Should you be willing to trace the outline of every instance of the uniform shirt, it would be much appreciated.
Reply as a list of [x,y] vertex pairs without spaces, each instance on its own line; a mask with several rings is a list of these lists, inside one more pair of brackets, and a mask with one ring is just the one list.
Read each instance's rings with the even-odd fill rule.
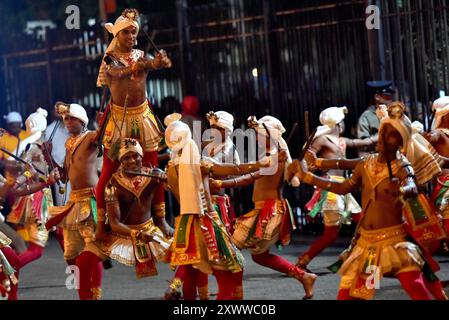
[[[19,132],[19,139],[16,136],[12,135],[8,132],[7,132],[1,137],[0,138],[0,147],[5,149],[11,152],[11,153],[15,153],[17,149],[19,142],[19,140],[21,141],[31,135],[24,130],[21,130],[20,134]],[[0,159],[8,159],[10,156],[0,151]]]
[[[365,139],[373,136],[377,134],[380,126],[380,121],[376,114],[376,109],[374,105],[372,105],[365,110],[360,117],[358,121],[357,128],[357,137],[360,139]],[[371,146],[369,147],[364,147],[359,149],[359,156],[363,156],[364,154],[369,153],[375,151],[375,146]]]

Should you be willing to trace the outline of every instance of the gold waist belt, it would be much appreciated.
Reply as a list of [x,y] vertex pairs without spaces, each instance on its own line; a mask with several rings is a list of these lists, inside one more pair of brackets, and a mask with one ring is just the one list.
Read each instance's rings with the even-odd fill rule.
[[403,225],[398,225],[390,227],[374,230],[366,230],[361,227],[360,235],[360,239],[370,243],[388,240],[392,240],[394,239],[399,240],[403,240],[406,235],[406,232]]
[[[258,210],[263,209],[264,205],[265,205],[266,201],[257,201],[255,202],[254,203],[255,207],[254,208]],[[283,209],[284,207],[284,200],[277,200],[275,201],[276,209]]]
[[69,198],[69,202],[76,202],[85,200],[89,199],[94,196],[93,189],[94,188],[86,188],[82,189],[76,190],[71,190],[70,196]]
[[117,104],[112,104],[111,110],[114,115],[124,116],[122,115],[124,114],[127,116],[138,115],[143,114],[147,111],[149,111],[148,101],[146,99],[141,105],[134,107],[127,107],[125,113],[125,108],[121,106],[115,105]]

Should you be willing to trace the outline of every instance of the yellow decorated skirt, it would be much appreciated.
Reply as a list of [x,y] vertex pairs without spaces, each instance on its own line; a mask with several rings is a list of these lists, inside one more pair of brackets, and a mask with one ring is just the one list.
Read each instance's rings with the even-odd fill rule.
[[421,271],[425,261],[418,246],[406,240],[407,233],[403,225],[399,225],[375,230],[365,230],[361,228],[359,237],[354,248],[344,262],[338,272],[342,276],[340,284],[340,289],[350,289],[350,296],[362,299],[369,299],[373,298],[375,291],[375,285],[370,285],[377,277],[379,281],[382,276],[395,276],[399,273],[413,271]]
[[259,201],[255,202],[255,209],[237,219],[234,228],[233,239],[235,243],[240,249],[247,248],[251,248],[253,254],[260,254],[267,250],[274,244],[279,241],[283,245],[287,245],[290,240],[290,231],[294,229],[293,219],[290,207],[286,200],[268,200],[264,201]]
[[233,243],[231,237],[222,222],[217,212],[210,212],[204,215],[189,214],[178,216],[176,222],[174,241],[172,245],[171,262],[172,267],[183,265],[191,265],[203,272],[210,274],[214,270],[230,271],[235,273],[243,270],[243,256]]
[[147,99],[146,101],[137,107],[129,107],[125,109],[124,107],[113,104],[110,105],[110,114],[107,122],[103,139],[103,143],[106,149],[110,149],[114,143],[124,138],[133,138],[139,141],[144,151],[144,152],[157,151],[159,143],[161,140],[161,133],[156,121],[154,114],[151,112]]

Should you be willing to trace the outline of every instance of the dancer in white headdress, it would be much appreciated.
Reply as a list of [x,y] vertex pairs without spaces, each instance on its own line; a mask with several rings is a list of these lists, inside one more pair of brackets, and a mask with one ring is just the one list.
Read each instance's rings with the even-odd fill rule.
[[[350,224],[352,214],[357,214],[361,212],[361,208],[351,194],[343,195],[339,195],[317,188],[314,193],[310,201],[306,204],[306,208],[310,217],[315,218],[318,213],[322,213],[324,224],[324,234],[316,241],[311,246],[303,255],[298,258],[298,265],[305,269],[311,260],[336,240],[342,224]],[[350,139],[342,137],[345,127],[344,123],[345,115],[349,110],[345,107],[331,107],[322,111],[320,115],[320,121],[322,125],[318,129],[313,142],[309,150],[313,152],[324,159],[339,159],[346,158],[346,147],[353,148],[365,147],[374,145],[378,137],[362,139]],[[337,169],[325,171],[324,176],[336,181],[344,181],[344,170]]]

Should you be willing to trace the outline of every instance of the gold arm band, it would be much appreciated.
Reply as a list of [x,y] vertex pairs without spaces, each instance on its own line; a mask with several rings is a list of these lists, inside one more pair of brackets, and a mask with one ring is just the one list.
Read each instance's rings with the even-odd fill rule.
[[316,167],[320,169],[323,167],[323,163],[325,159],[321,158],[317,158],[319,159],[316,159],[315,164]]
[[215,180],[218,188],[222,188],[223,182],[223,180]]
[[105,210],[103,209],[97,209],[97,221],[100,222],[105,222],[106,218]]
[[166,215],[165,207],[165,203],[163,202],[164,203],[160,203],[153,206],[153,210],[156,217],[160,218],[164,218]]
[[313,184],[314,176],[314,175],[309,172],[307,172],[304,177],[303,181],[308,184]]
[[165,202],[161,202],[161,203],[156,204],[152,206],[154,210],[165,210]]

